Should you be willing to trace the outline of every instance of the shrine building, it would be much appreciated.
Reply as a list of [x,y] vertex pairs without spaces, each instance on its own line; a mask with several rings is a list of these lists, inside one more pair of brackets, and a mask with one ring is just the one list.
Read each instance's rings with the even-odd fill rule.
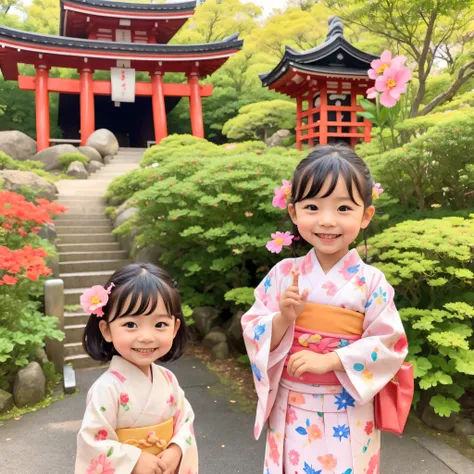
[[344,38],[342,21],[338,18],[334,17],[329,20],[329,30],[324,43],[310,50],[299,52],[287,46],[282,60],[271,72],[259,75],[264,86],[296,99],[297,106],[296,127],[296,141],[299,151],[305,143],[311,148],[318,144],[325,144],[343,141],[353,146],[360,141],[369,142],[371,134],[371,122],[356,115],[358,111],[363,111],[362,107],[357,105],[358,96],[365,97],[367,89],[374,86],[374,81],[367,77],[371,62],[378,57],[355,48]]
[[[51,146],[49,92],[59,92],[59,123],[66,139],[79,139],[83,146],[92,132],[100,128],[107,128],[116,135],[121,146],[144,147],[151,141],[158,143],[167,135],[167,114],[181,98],[189,99],[191,128],[194,136],[204,138],[204,130],[201,99],[212,95],[213,85],[200,85],[199,79],[213,73],[242,48],[243,41],[239,40],[237,34],[218,42],[205,44],[173,45],[167,44],[196,10],[196,1],[162,4],[123,3],[104,0],[60,0],[60,36],[54,36],[17,30],[0,25],[0,68],[5,80],[18,81],[20,89],[36,91],[36,130],[38,151]],[[51,77],[50,71],[52,67],[74,69],[79,75],[78,79]],[[168,83],[163,80],[165,73],[184,73],[187,79],[185,83]],[[34,65],[36,76],[19,76],[18,64]],[[93,75],[102,71],[110,71],[110,80],[100,80]],[[151,77],[149,81],[143,79],[144,74]]]

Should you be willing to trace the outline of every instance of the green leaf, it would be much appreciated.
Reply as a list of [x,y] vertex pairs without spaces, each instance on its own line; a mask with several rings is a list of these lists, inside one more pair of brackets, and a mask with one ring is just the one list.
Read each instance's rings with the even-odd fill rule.
[[377,117],[376,115],[370,112],[362,112],[358,111],[357,113],[357,117],[358,116],[365,118],[371,122],[375,125],[378,126]]
[[419,357],[417,358],[411,359],[411,361],[414,367],[414,374],[415,378],[420,378],[427,374],[428,371],[432,368],[432,364],[431,363],[427,358],[423,357]]
[[453,412],[458,413],[461,408],[460,404],[455,400],[451,398],[447,398],[441,395],[438,395],[431,398],[430,402],[430,406],[434,409],[435,413],[442,417],[446,417],[450,416]]
[[107,450],[107,455],[105,456],[110,457],[112,455],[114,450],[113,447],[110,447],[108,451]]

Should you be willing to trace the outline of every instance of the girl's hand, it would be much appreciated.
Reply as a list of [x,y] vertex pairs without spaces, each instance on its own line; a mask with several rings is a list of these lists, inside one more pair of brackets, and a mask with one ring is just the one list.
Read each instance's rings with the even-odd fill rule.
[[166,466],[166,470],[162,474],[175,474],[178,468],[182,455],[181,448],[176,444],[172,443],[171,445],[160,454],[157,456],[162,460]]
[[167,467],[165,462],[157,456],[147,452],[142,452],[131,474],[165,474]]
[[293,276],[293,280],[292,285],[287,288],[280,299],[280,313],[282,319],[289,323],[294,322],[303,311],[310,291],[306,288],[301,295],[298,286],[298,279],[300,272],[299,268],[296,268],[292,270]]
[[339,370],[342,365],[337,354],[336,353],[320,354],[306,350],[302,350],[292,355],[288,361],[287,370],[290,375],[296,378],[299,378],[306,372],[317,374],[323,374],[335,370]]

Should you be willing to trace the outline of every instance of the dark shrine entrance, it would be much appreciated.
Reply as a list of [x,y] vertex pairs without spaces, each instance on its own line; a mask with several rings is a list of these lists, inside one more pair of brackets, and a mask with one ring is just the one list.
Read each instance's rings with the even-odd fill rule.
[[[110,96],[96,96],[94,98],[95,120],[95,129],[105,128],[111,131],[117,138],[121,147],[136,147],[143,148],[147,147],[147,142],[155,140],[152,104],[151,97],[135,97],[135,102],[131,103],[122,102],[118,108],[111,100]],[[58,124],[63,131],[64,138],[71,139],[80,139],[80,95],[70,94],[59,94]],[[166,114],[170,112],[179,102],[180,97],[165,97]]]

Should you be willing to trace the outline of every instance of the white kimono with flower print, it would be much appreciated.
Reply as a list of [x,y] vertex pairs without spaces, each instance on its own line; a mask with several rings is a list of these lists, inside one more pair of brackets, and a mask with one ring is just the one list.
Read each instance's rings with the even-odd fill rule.
[[194,413],[175,377],[170,371],[157,365],[152,365],[153,382],[138,368],[119,356],[114,356],[107,371],[93,384],[88,393],[85,413],[81,428],[77,437],[77,452],[75,468],[75,474],[131,474],[142,450],[135,446],[119,443],[115,430],[122,428],[137,428],[159,424],[171,418],[174,418],[174,434],[170,444],[175,443],[181,448],[183,455],[177,474],[198,474],[197,448],[193,429]]
[[[255,290],[255,303],[242,318],[244,337],[253,372],[258,401],[254,435],[258,440],[264,425],[268,422],[264,474],[300,473],[315,474],[330,472],[337,474],[375,474],[379,472],[380,434],[374,427],[373,397],[395,376],[407,354],[406,338],[401,321],[393,301],[393,290],[379,270],[362,262],[356,250],[351,250],[325,275],[313,249],[304,257],[283,260],[274,267]],[[294,265],[300,267],[299,290],[309,289],[308,302],[341,307],[364,314],[362,338],[351,343],[341,338],[334,349],[341,359],[346,372],[335,372],[341,386],[308,385],[295,383],[282,378],[284,364],[293,343],[295,325],[290,326],[278,347],[270,353],[273,318],[279,310],[279,300],[286,288],[292,284],[291,270]],[[316,418],[298,419],[295,410],[300,408],[305,413],[314,412]],[[292,439],[301,439],[301,451],[293,444],[291,450],[285,446]],[[312,459],[303,459],[311,454]]]

